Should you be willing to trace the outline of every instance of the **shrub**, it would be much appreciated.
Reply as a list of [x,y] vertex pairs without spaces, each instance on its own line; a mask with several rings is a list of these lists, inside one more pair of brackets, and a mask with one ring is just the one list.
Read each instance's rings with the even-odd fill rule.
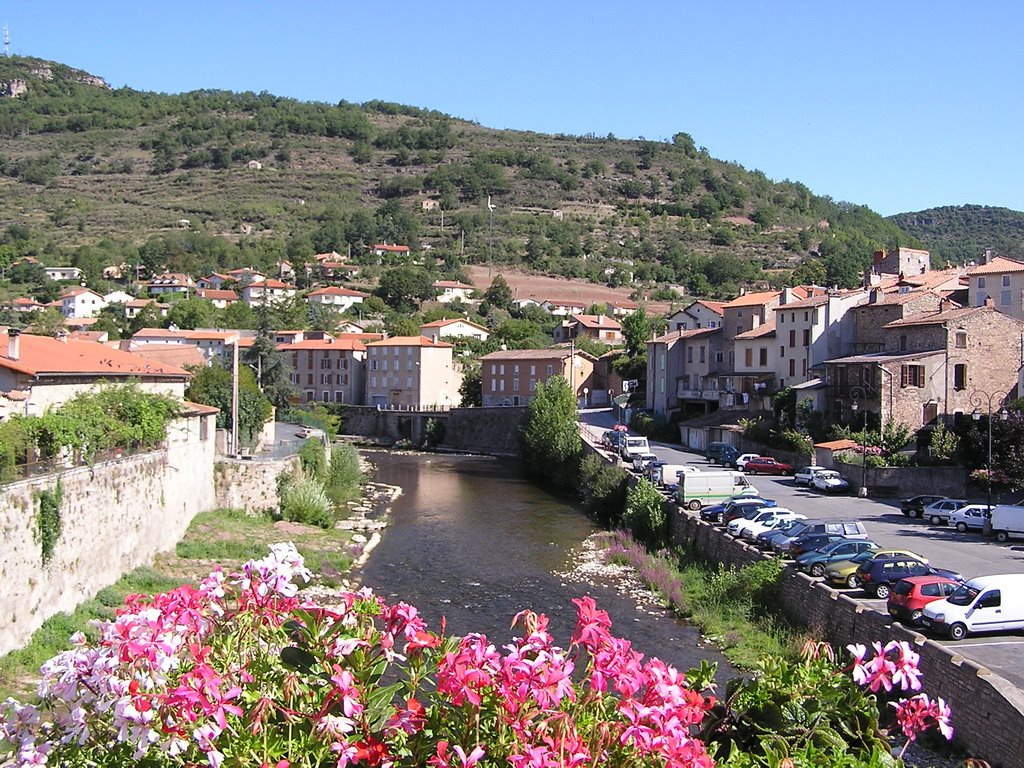
[[326,455],[325,447],[319,438],[313,438],[306,441],[298,452],[303,472],[309,478],[319,478],[323,477],[327,468]]
[[317,479],[303,478],[290,485],[287,489],[281,503],[281,511],[283,519],[308,525],[313,525],[326,529],[333,527],[335,520],[333,513],[333,505],[326,493],[323,484]]
[[630,488],[627,494],[623,522],[636,538],[651,546],[659,546],[665,541],[668,531],[667,503],[654,485],[646,480],[642,480]]
[[578,489],[585,511],[606,525],[616,526],[621,519],[626,498],[629,473],[623,468],[611,465],[598,456],[592,454],[585,457],[580,464],[578,479]]
[[355,495],[356,491],[364,480],[364,476],[359,464],[359,455],[355,447],[347,444],[341,444],[333,447],[326,480],[326,492],[335,504],[340,503]]
[[426,420],[422,436],[422,443],[424,447],[433,447],[441,443],[444,439],[446,432],[446,425],[443,420],[431,417]]

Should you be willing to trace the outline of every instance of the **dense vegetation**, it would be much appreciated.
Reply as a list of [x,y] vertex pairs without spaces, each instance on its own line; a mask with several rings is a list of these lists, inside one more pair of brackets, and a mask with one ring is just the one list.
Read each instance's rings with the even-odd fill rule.
[[[0,61],[0,81],[24,80],[28,91],[16,98],[0,99],[0,211],[18,224],[0,238],[0,269],[24,255],[79,265],[92,285],[107,264],[198,273],[243,264],[268,269],[281,257],[299,261],[330,250],[365,262],[365,245],[380,241],[407,243],[427,271],[457,274],[460,264],[487,260],[612,284],[679,285],[692,294],[726,294],[745,282],[783,283],[793,279],[852,284],[876,247],[917,242],[868,208],[834,201],[794,181],[773,182],[762,173],[716,159],[684,132],[660,141],[496,131],[433,111],[386,103],[306,103],[270,95],[209,90],[172,95],[100,87],[84,73],[59,64],[17,57]],[[485,205],[488,195],[494,200],[493,233]],[[433,259],[418,258],[422,245],[431,245]],[[438,208],[422,210],[422,199],[436,200]]]
[[1024,258],[1024,213],[1004,208],[973,205],[939,207],[918,212],[897,214],[890,219],[905,232],[921,241],[933,253],[933,259],[941,264],[947,261],[954,263],[977,261],[987,248],[996,253],[1018,258]]

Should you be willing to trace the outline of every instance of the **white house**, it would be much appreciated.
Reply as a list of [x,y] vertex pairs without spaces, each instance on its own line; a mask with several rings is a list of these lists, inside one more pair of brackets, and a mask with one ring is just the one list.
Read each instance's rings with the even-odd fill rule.
[[63,267],[45,267],[44,270],[48,278],[55,281],[79,280],[82,275],[82,271],[78,267],[65,266]]
[[232,346],[239,341],[240,335],[238,331],[224,331],[197,329],[193,330],[181,330],[173,328],[168,329],[152,328],[140,329],[131,339],[132,345],[169,345],[190,346],[199,350],[208,361],[217,356],[223,359],[232,352]]
[[175,293],[182,293],[187,294],[195,288],[195,282],[191,276],[183,273],[165,273],[151,279],[147,285],[148,291],[151,295],[157,295]]
[[200,278],[195,282],[198,289],[220,289],[228,282],[232,279],[227,275],[214,272],[207,276]]
[[275,279],[268,279],[251,283],[242,287],[242,301],[251,306],[258,306],[267,303],[277,303],[294,297],[297,290],[295,286]]
[[254,269],[246,267],[232,270],[226,273],[229,279],[237,281],[242,284],[260,282],[265,280],[266,276]]
[[166,317],[170,308],[168,304],[156,302],[154,299],[135,299],[125,304],[125,314],[128,319],[132,319],[139,315],[147,306],[153,305],[160,317]]
[[481,341],[486,341],[490,335],[488,330],[482,326],[462,318],[444,319],[425,324],[420,327],[421,335],[436,341],[446,338],[468,337],[477,339]]
[[437,301],[444,303],[456,301],[467,302],[471,301],[471,295],[474,290],[473,286],[462,283],[458,281],[434,281],[433,286],[434,290],[438,292]]
[[557,316],[566,316],[582,314],[587,307],[586,303],[567,300],[553,300],[549,299],[542,302],[540,306],[552,315]]
[[362,303],[369,294],[336,286],[330,286],[310,292],[306,298],[307,303],[336,307],[343,312],[356,304]]
[[377,256],[394,255],[404,256],[410,254],[410,248],[405,245],[391,245],[384,243],[373,245],[370,249],[373,254]]
[[714,328],[721,327],[723,316],[723,303],[700,299],[668,316],[667,325],[669,331],[683,331],[704,328]]
[[117,290],[104,295],[104,300],[107,305],[115,303],[127,304],[135,299],[135,297],[123,291]]
[[88,318],[95,317],[107,304],[103,296],[88,288],[77,288],[64,293],[61,298],[61,312],[65,318]]
[[239,301],[239,297],[235,291],[223,289],[219,290],[215,289],[197,289],[196,293],[196,297],[210,301],[216,307],[222,309]]

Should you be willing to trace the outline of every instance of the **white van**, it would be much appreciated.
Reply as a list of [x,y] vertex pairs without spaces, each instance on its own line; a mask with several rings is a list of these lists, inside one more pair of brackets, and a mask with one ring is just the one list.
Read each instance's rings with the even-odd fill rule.
[[620,453],[622,460],[628,463],[632,463],[633,459],[639,454],[651,453],[650,447],[647,438],[642,436],[627,436],[621,443]]
[[696,468],[688,465],[672,464],[662,464],[657,466],[651,467],[651,474],[648,478],[654,483],[661,486],[674,485],[678,483],[678,476],[683,473],[688,472],[695,472],[700,471]]
[[970,632],[986,632],[1024,629],[1024,573],[980,577],[967,581],[948,597],[929,603],[924,607],[921,620],[924,626],[947,634],[952,640],[961,640]]
[[991,516],[992,530],[999,542],[1006,542],[1012,537],[1024,536],[1024,506],[1018,505],[997,505],[993,507]]
[[678,476],[678,487],[676,493],[676,498],[679,505],[694,511],[698,510],[705,505],[721,503],[732,496],[758,496],[758,490],[748,482],[746,477],[742,472],[729,470],[720,471],[680,472]]

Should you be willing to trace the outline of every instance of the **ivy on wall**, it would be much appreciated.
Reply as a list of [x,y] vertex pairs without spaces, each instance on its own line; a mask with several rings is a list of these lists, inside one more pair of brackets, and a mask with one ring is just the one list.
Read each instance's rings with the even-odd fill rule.
[[44,490],[36,493],[36,499],[38,503],[36,514],[36,521],[43,564],[49,563],[62,530],[61,508],[63,497],[63,486],[59,479],[53,490]]

